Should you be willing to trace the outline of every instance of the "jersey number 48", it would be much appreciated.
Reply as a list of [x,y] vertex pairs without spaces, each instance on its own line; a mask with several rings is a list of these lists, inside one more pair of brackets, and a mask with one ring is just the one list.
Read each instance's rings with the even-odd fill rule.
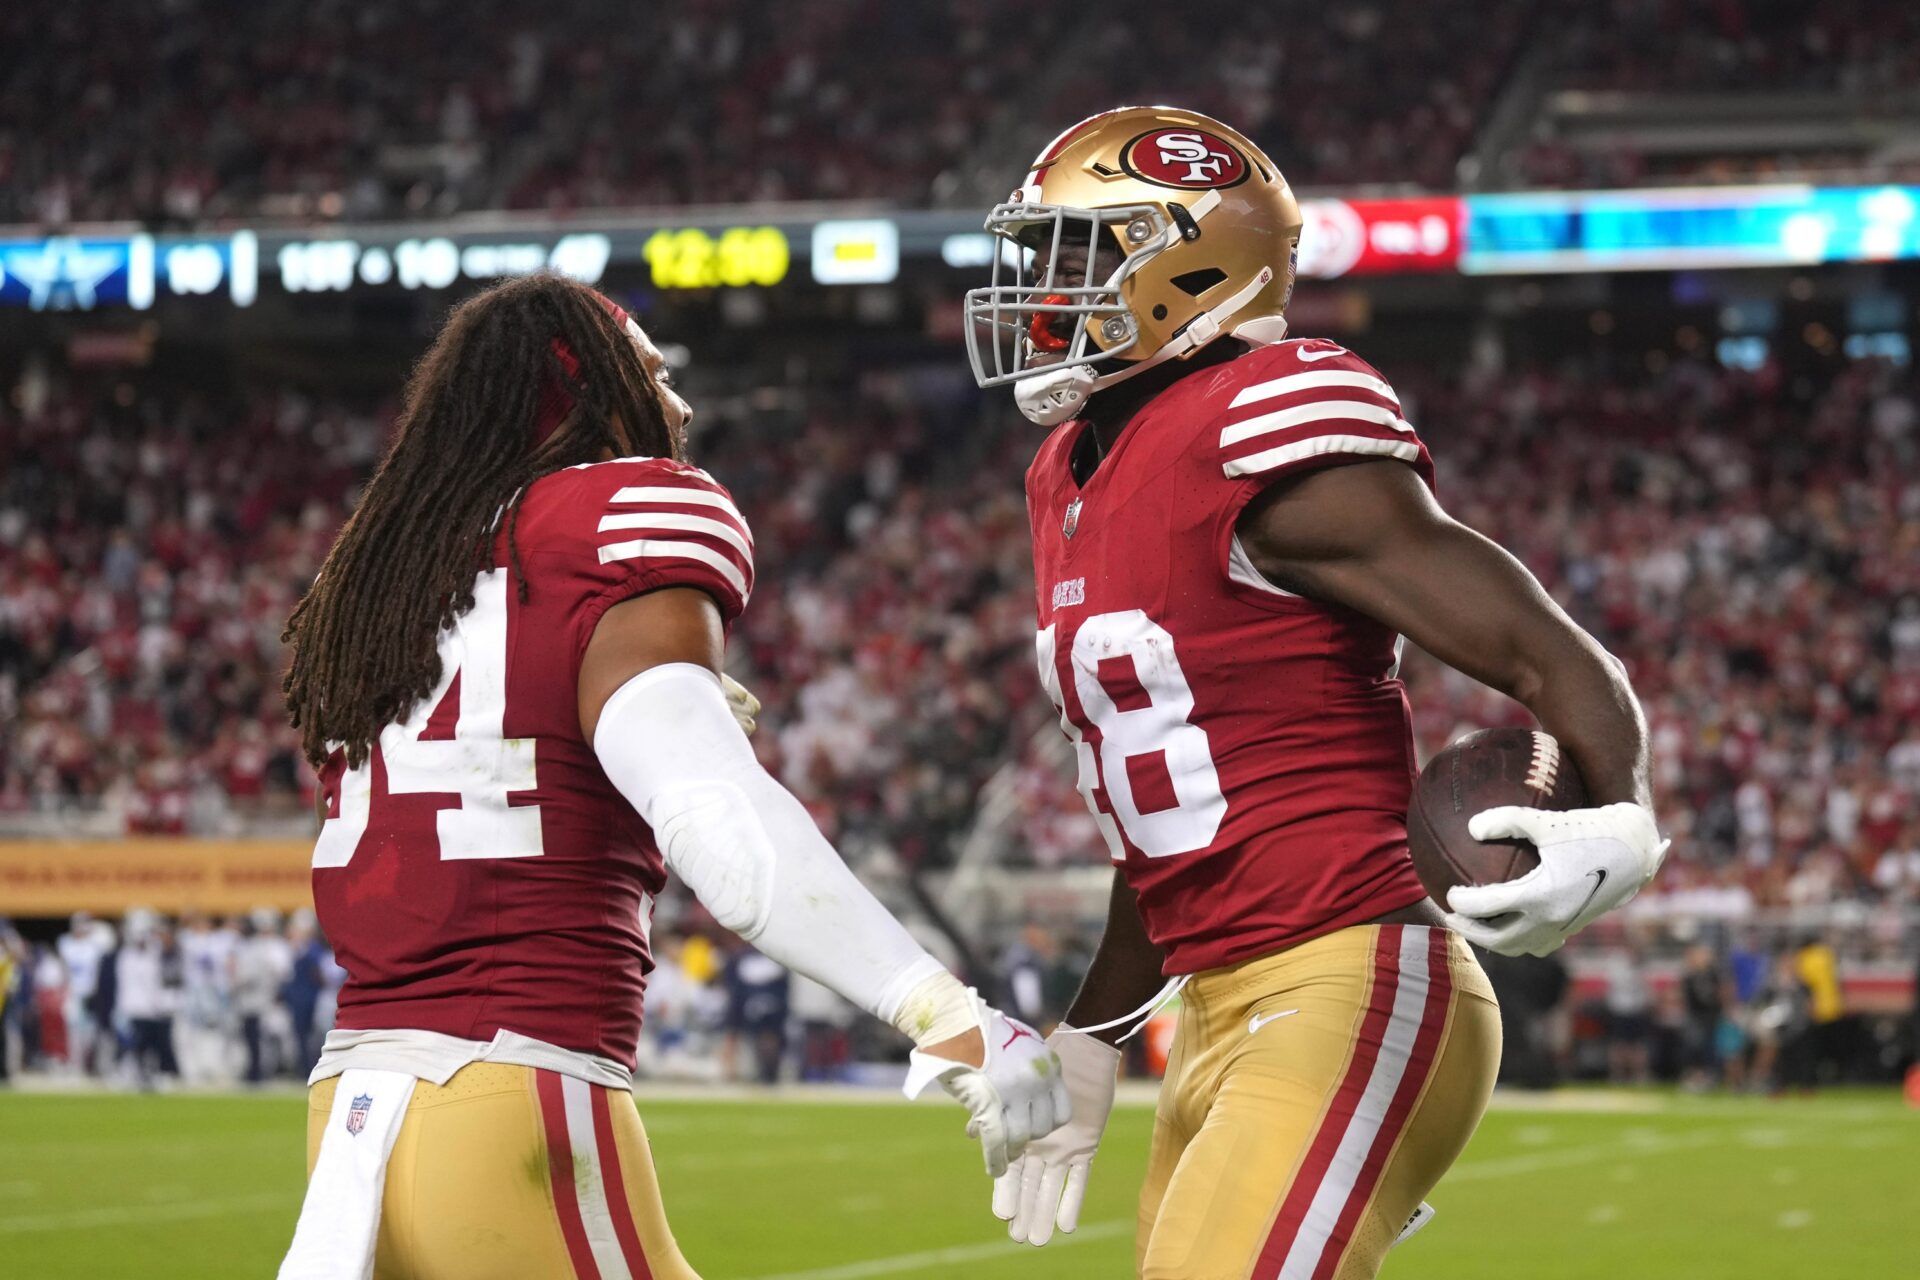
[[[1211,846],[1228,809],[1205,730],[1191,721],[1195,698],[1178,660],[1173,637],[1141,610],[1128,610],[1089,616],[1073,630],[1066,654],[1059,653],[1055,624],[1037,634],[1037,654],[1041,680],[1074,747],[1078,763],[1078,786],[1117,861],[1124,858],[1129,844],[1147,857],[1167,857]],[[1071,673],[1071,690],[1063,689],[1062,665]]]

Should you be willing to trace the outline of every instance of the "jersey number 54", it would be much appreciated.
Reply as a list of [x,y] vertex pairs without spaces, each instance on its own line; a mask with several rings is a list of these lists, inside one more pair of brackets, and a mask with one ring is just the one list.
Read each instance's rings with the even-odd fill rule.
[[[505,739],[502,730],[506,702],[508,634],[507,570],[495,568],[477,575],[473,607],[440,636],[441,677],[433,693],[418,703],[406,722],[387,725],[374,748],[385,766],[386,794],[454,793],[460,804],[434,814],[441,860],[532,857],[544,853],[539,806],[509,804],[512,795],[536,788],[536,741],[531,738]],[[341,773],[337,816],[325,819],[312,859],[314,868],[347,867],[373,819],[373,756],[360,766]],[[458,679],[458,716],[451,737],[424,737],[430,721]]]

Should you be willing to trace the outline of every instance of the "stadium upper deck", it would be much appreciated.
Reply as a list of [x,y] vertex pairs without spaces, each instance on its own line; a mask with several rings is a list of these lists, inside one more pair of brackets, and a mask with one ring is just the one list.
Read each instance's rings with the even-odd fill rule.
[[990,0],[925,8],[866,0],[703,0],[648,19],[584,0],[556,0],[535,12],[497,0],[395,4],[108,0],[83,7],[24,0],[0,12],[0,42],[19,52],[0,68],[0,224],[135,220],[158,226],[203,225],[230,218],[389,219],[486,209],[543,209],[820,199],[968,207],[1000,192],[1011,164],[1038,150],[1062,122],[1126,101],[1178,101],[1232,119],[1276,158],[1297,185],[1447,191],[1490,183],[1545,185],[1807,172],[1887,180],[1914,172],[1920,23],[1912,6],[1799,0],[1707,7],[1619,0],[1494,0],[1468,7],[1399,0],[1344,5],[1110,2],[1095,23],[1070,7]]

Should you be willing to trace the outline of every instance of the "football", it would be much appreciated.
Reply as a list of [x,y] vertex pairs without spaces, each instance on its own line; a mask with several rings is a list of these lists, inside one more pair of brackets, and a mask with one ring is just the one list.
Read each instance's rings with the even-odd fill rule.
[[1528,841],[1515,839],[1481,842],[1467,832],[1470,818],[1483,810],[1508,804],[1559,811],[1584,806],[1587,793],[1578,772],[1552,736],[1537,730],[1504,728],[1483,730],[1461,737],[1433,757],[1416,780],[1408,816],[1409,845],[1418,876],[1432,898],[1445,908],[1447,891],[1454,886],[1503,882],[1526,874],[1538,864],[1538,854]]

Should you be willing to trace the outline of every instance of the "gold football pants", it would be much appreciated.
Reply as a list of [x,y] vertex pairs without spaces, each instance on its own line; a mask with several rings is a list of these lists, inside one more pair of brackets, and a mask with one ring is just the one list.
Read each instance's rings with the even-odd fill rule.
[[[374,1280],[699,1280],[678,1249],[665,1218],[646,1134],[629,1093],[540,1069],[475,1062],[462,1068],[443,1086],[417,1081],[387,1167]],[[311,1174],[339,1082],[335,1077],[311,1089],[306,1153]]]
[[1272,955],[1196,975],[1188,984],[1156,1116],[1149,1167],[1140,1203],[1136,1256],[1142,1280],[1366,1280],[1376,1275],[1395,1237],[1462,1150],[1487,1105],[1500,1057],[1500,1015],[1490,985],[1464,941],[1445,929],[1398,925],[1352,927]]

